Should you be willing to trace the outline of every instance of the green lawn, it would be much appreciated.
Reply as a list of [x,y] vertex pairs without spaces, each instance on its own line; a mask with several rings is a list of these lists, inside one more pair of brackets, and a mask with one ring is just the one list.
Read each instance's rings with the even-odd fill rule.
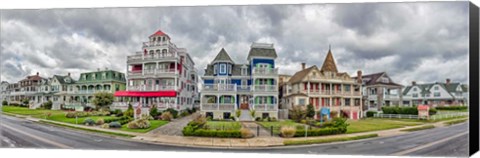
[[420,122],[414,121],[403,121],[399,119],[400,120],[387,119],[367,118],[368,119],[354,120],[349,120],[346,122],[350,125],[347,128],[347,133],[355,133],[372,131],[383,130],[389,129],[400,128],[408,126],[420,125],[424,123]]
[[303,124],[297,123],[292,120],[285,120],[285,121],[267,122],[256,122],[259,124],[263,127],[269,130],[270,130],[271,127],[273,127],[273,133],[275,134],[279,134],[280,132],[280,128],[283,126],[293,126],[297,128],[298,129],[304,129],[305,127],[305,125]]
[[151,125],[150,128],[144,129],[129,129],[127,126],[127,124],[124,124],[120,129],[120,130],[130,132],[145,133],[162,126],[167,124],[169,123],[168,121],[158,120],[150,120]]
[[240,122],[232,121],[207,121],[206,126],[206,128],[211,129],[228,130],[237,130],[241,129],[242,126]]
[[37,118],[45,118],[46,114],[47,113],[51,113],[51,116],[58,115],[64,115],[65,113],[64,111],[56,110],[39,110],[31,109],[23,107],[6,106],[2,106],[2,111],[14,114],[29,116]]
[[[74,124],[76,124],[76,119],[74,118],[67,118],[64,114],[62,115],[53,115],[50,117],[46,119],[54,121],[69,123]],[[78,124],[83,124],[83,121],[88,118],[90,118],[94,120],[95,122],[99,119],[101,118],[105,119],[110,118],[115,118],[117,117],[107,116],[90,116],[88,117],[84,117],[78,118]]]

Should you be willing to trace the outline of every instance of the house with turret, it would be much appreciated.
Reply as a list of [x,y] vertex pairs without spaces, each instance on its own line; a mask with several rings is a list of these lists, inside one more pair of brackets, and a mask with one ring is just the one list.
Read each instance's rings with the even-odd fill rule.
[[250,121],[254,119],[249,115],[250,111],[255,111],[255,118],[260,118],[273,117],[278,118],[278,68],[276,68],[275,61],[277,54],[273,44],[259,43],[253,43],[248,54],[246,63],[238,63],[232,60],[226,50],[222,48],[213,60],[208,64],[203,77],[203,84],[200,99],[200,109],[202,113],[208,117],[219,119],[227,119],[234,115],[235,110],[242,110],[242,116],[240,120]]

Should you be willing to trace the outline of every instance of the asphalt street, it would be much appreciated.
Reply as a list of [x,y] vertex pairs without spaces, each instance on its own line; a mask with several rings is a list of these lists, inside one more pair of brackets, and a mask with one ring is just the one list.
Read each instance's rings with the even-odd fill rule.
[[167,151],[196,152],[249,152],[262,153],[283,154],[287,153],[292,154],[314,154],[371,155],[400,155],[423,156],[449,156],[458,157],[468,156],[468,123],[464,123],[452,126],[413,132],[404,135],[389,137],[376,138],[346,142],[315,145],[289,146],[248,149],[216,149],[201,147],[187,147],[156,144],[142,142],[130,140],[126,138],[117,138],[89,132],[80,131],[49,125],[38,123],[23,119],[1,115],[0,118],[0,146],[4,148],[59,148],[74,149],[115,150],[144,150]]

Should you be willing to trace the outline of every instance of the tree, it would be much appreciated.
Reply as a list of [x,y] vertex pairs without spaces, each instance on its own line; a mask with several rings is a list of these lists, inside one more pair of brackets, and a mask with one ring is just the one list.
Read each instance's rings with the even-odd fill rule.
[[133,117],[134,115],[134,110],[132,105],[130,104],[129,103],[128,108],[123,114],[123,116]]
[[106,92],[98,92],[94,94],[94,100],[93,98],[92,102],[96,107],[97,110],[101,109],[104,110],[109,111],[108,108],[109,108],[108,106],[112,104],[114,99],[113,94]]
[[5,106],[9,105],[8,104],[8,103],[5,99],[3,102],[2,100],[2,105]]
[[306,117],[313,118],[315,115],[315,110],[313,105],[312,104],[308,104],[307,106],[306,113]]
[[289,114],[291,119],[296,120],[294,121],[299,122],[304,119],[305,119],[307,114],[305,109],[301,106],[297,105],[298,106],[293,106],[292,109],[289,110]]

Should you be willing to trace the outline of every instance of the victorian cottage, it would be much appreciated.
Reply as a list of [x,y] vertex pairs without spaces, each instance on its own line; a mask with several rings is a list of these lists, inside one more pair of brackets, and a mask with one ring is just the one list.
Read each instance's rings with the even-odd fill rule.
[[205,115],[213,118],[226,119],[233,115],[235,110],[242,109],[242,116],[239,120],[245,120],[250,121],[253,119],[249,114],[251,109],[255,111],[255,117],[273,117],[278,118],[278,70],[275,64],[275,60],[277,57],[273,44],[253,43],[247,57],[247,63],[237,63],[232,60],[225,49],[222,48],[210,64],[208,64],[203,77],[203,85],[200,98],[201,106],[200,105],[201,112]]
[[282,88],[282,95],[284,99],[284,106],[288,108],[292,108],[292,106],[305,106],[309,104],[313,105],[316,111],[315,118],[320,119],[318,112],[323,108],[327,108],[330,112],[335,111],[338,115],[342,115],[351,119],[360,119],[362,112],[361,104],[362,102],[362,98],[361,91],[362,87],[361,82],[351,78],[346,72],[338,72],[333,56],[330,50],[329,50],[322,66],[320,69],[315,65],[307,68],[303,62],[301,70],[295,73]]

